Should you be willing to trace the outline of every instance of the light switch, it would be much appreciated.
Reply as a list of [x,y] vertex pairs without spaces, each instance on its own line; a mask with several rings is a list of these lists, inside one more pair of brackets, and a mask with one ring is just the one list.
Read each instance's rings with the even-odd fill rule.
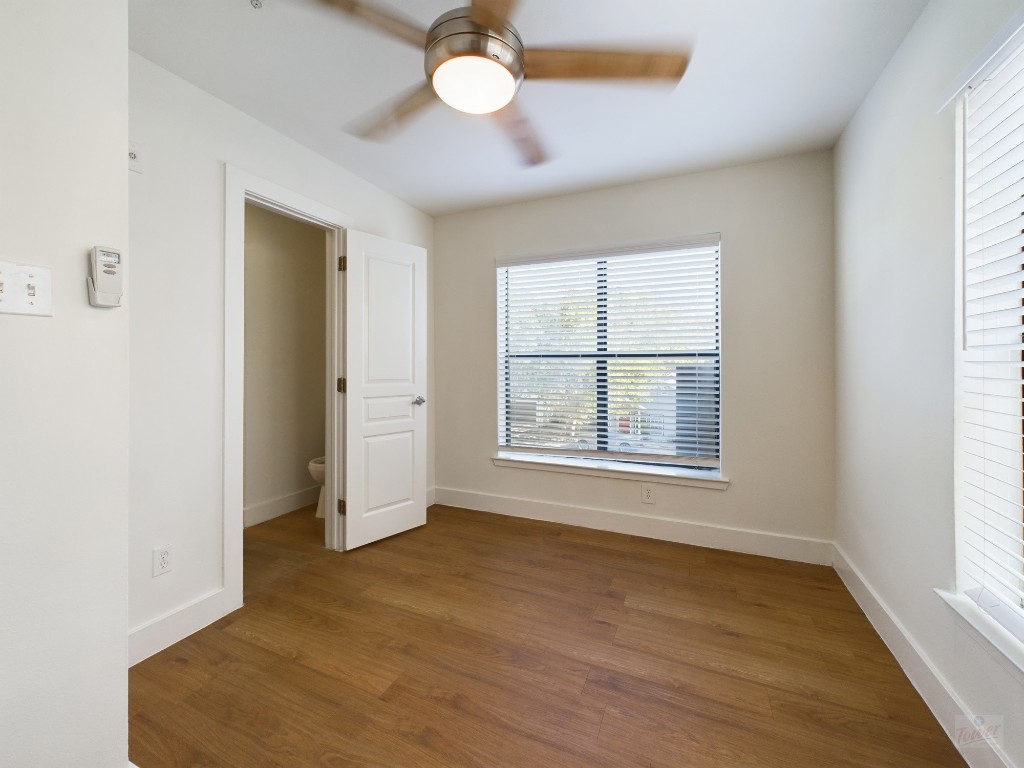
[[46,316],[52,316],[52,273],[49,267],[0,262],[0,313]]

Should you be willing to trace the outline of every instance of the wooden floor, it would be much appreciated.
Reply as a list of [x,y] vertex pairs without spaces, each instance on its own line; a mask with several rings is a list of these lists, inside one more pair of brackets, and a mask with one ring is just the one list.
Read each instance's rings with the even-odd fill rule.
[[309,508],[245,531],[246,607],[130,670],[130,756],[140,768],[306,766],[601,768],[615,766],[678,768],[779,766],[934,768],[965,765],[832,569],[443,507],[432,507],[426,527],[344,554],[323,550],[322,524]]

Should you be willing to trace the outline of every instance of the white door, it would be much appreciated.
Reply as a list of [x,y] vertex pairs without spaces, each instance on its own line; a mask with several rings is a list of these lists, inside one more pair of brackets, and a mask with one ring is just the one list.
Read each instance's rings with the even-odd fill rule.
[[426,316],[426,250],[350,230],[346,231],[345,313],[345,400],[344,549],[349,550],[426,523]]

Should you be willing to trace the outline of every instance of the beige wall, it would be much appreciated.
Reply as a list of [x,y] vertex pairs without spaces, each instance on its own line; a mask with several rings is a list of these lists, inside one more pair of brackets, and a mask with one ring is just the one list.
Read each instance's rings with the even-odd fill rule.
[[[127,764],[126,568],[129,498],[129,320],[134,298],[128,226],[127,4],[124,0],[0,2],[0,192],[0,260],[49,267],[53,282],[53,317],[0,315],[0,740],[0,766],[40,768],[87,766],[122,768]],[[85,284],[89,249],[98,244],[126,253],[128,282],[124,306],[114,310],[89,306]]]
[[320,490],[307,471],[308,460],[325,454],[325,310],[327,236],[324,230],[247,203],[245,210],[245,394],[244,501],[246,525],[256,524],[315,501]]
[[[709,172],[442,217],[435,222],[435,312],[437,500],[466,506],[782,556],[830,562],[834,511],[833,348],[833,185],[831,152],[823,151]],[[495,467],[490,460],[496,449],[496,340],[495,258],[668,241],[712,232],[722,234],[723,378],[723,470],[733,483],[724,491],[659,484],[655,506],[641,505],[638,481]]]
[[[947,730],[952,731],[957,713],[1005,716],[1006,751],[1018,765],[1024,765],[1024,675],[966,626],[932,589],[954,589],[953,434],[955,105],[939,108],[958,77],[1022,2],[1002,0],[969,3],[935,0],[926,9],[844,133],[836,151],[837,209],[837,386],[838,490],[836,541],[841,551],[838,567]],[[982,760],[985,753],[973,749],[973,759]]]
[[[230,536],[240,542],[241,531],[225,531],[225,487],[236,482],[225,473],[225,164],[240,169],[344,215],[354,229],[429,248],[433,238],[432,218],[137,55],[129,55],[131,138],[145,149],[144,173],[130,176],[132,315],[130,348],[131,509],[129,568],[129,656],[134,660],[167,646],[234,608],[234,592],[224,588]],[[151,548],[169,545],[174,548],[174,570],[155,579],[151,575]],[[432,457],[428,457],[428,478],[432,476]]]

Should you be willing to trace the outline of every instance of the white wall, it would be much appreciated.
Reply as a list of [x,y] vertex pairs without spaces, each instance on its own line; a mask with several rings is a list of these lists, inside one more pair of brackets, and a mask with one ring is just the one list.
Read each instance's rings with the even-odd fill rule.
[[837,565],[948,730],[957,711],[941,684],[942,677],[973,714],[1006,716],[1007,753],[1024,766],[1024,677],[974,636],[931,590],[936,587],[953,589],[955,579],[952,476],[954,223],[954,106],[938,109],[956,77],[1021,3],[1002,0],[966,3],[953,0],[934,0],[922,15],[842,137],[836,152],[837,206],[837,542],[842,554]]
[[[355,229],[423,246],[431,246],[433,221],[422,213],[133,53],[129,61],[131,136],[144,150],[144,175],[133,175],[130,190],[134,312],[131,327],[132,455],[129,599],[130,654],[133,661],[179,639],[208,621],[224,584],[223,500],[224,294],[225,162],[349,216]],[[174,547],[174,571],[151,578],[151,549],[165,544]]]
[[0,2],[0,242],[0,259],[51,267],[54,281],[54,316],[49,318],[0,316],[0,766],[66,767],[127,765],[126,572],[128,499],[128,307],[106,311],[89,307],[85,287],[88,251],[97,243],[128,251],[127,110],[127,5],[124,0],[4,2]]
[[[778,556],[830,562],[834,512],[833,291],[833,185],[831,152],[815,152],[762,163],[443,217],[437,220],[435,269],[437,422],[437,500],[443,502]],[[494,467],[490,460],[496,449],[495,259],[504,256],[574,251],[685,238],[717,231],[722,233],[723,377],[723,472],[733,481],[727,491],[659,484],[655,507],[641,505],[638,481]]]
[[248,527],[317,501],[320,488],[309,475],[308,461],[325,454],[325,350],[327,237],[324,230],[248,203],[245,208],[245,234],[244,515]]

